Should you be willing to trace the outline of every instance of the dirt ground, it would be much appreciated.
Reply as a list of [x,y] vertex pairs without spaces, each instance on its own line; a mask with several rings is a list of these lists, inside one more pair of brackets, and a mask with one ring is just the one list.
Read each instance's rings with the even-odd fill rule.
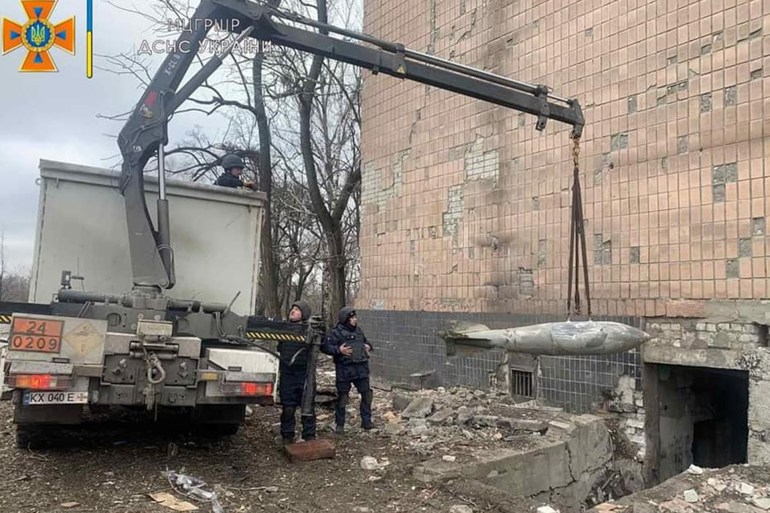
[[[59,447],[38,451],[16,448],[10,403],[0,403],[0,508],[2,512],[81,512],[90,511],[168,513],[174,511],[155,502],[147,494],[162,491],[174,493],[162,471],[175,470],[203,480],[215,491],[225,512],[398,512],[431,511],[449,512],[453,505],[467,505],[474,511],[496,511],[448,487],[423,485],[410,477],[413,466],[425,458],[393,445],[383,432],[364,432],[353,427],[341,439],[330,431],[331,412],[319,410],[320,436],[334,441],[338,451],[335,459],[290,464],[276,439],[279,410],[274,407],[256,407],[237,435],[226,439],[208,440],[178,433],[157,433],[152,424],[132,425],[111,422],[88,425],[76,435],[64,436]],[[390,463],[377,471],[361,470],[361,460],[365,455]],[[212,511],[212,504],[197,503],[201,511]]]

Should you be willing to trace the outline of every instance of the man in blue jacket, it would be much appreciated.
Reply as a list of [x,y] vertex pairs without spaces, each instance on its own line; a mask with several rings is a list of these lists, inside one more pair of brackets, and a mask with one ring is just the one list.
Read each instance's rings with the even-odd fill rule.
[[[279,384],[279,390],[282,408],[281,420],[281,433],[284,444],[292,443],[295,437],[296,415],[297,409],[301,404],[307,378],[308,350],[303,343],[286,341],[282,341],[277,345],[280,357],[279,370],[280,375]],[[305,300],[298,300],[292,304],[289,314],[289,322],[296,323],[307,322],[312,313],[310,305]],[[301,416],[302,422],[302,439],[307,441],[316,438],[316,417],[312,416]]]
[[335,413],[336,429],[337,434],[343,434],[345,422],[347,404],[351,387],[355,386],[361,396],[360,411],[362,428],[368,430],[373,428],[372,415],[372,404],[373,394],[370,384],[369,356],[373,348],[361,329],[358,325],[356,313],[352,307],[343,307],[338,314],[338,323],[325,339],[321,347],[322,352],[333,356],[335,362],[336,378],[336,385],[338,400]]

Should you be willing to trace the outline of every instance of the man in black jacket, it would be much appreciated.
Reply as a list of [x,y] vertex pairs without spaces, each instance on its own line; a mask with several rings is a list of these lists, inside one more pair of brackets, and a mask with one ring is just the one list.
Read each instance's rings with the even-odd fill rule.
[[333,356],[335,364],[338,399],[335,415],[336,427],[336,432],[341,435],[344,431],[347,404],[351,387],[355,386],[361,397],[360,412],[363,429],[368,430],[373,428],[372,415],[372,404],[373,394],[370,384],[370,373],[368,361],[372,346],[357,323],[356,311],[351,307],[343,307],[338,314],[338,324],[325,339],[321,347],[322,352]]
[[[309,350],[303,343],[283,341],[278,344],[278,351],[280,356],[279,373],[279,390],[282,407],[281,422],[281,434],[284,443],[290,443],[294,440],[296,420],[295,416],[297,408],[301,404],[306,382]],[[310,317],[312,312],[309,304],[303,300],[298,300],[292,304],[289,314],[289,322],[306,322]],[[302,415],[302,439],[307,441],[316,438],[316,416],[306,416]]]
[[232,188],[241,188],[245,187],[256,191],[256,187],[252,182],[248,181],[244,182],[241,178],[245,166],[243,160],[235,154],[228,154],[222,160],[222,166],[224,169],[224,173],[219,176],[215,183],[217,185]]

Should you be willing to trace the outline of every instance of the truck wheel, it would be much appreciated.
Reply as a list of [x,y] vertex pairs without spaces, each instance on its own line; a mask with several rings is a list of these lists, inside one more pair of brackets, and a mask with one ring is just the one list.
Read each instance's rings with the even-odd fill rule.
[[196,433],[208,437],[216,437],[231,436],[237,434],[240,426],[243,422],[245,415],[245,405],[204,405],[196,407],[193,415]]
[[236,423],[230,423],[228,424],[211,424],[203,426],[203,430],[208,431],[213,436],[223,437],[236,435],[239,429],[240,425]]
[[20,449],[27,449],[31,444],[31,439],[33,438],[31,435],[31,429],[26,426],[16,425],[16,447]]
[[16,425],[16,447],[20,449],[26,449],[30,448],[35,449],[47,447],[50,441],[46,435],[45,430],[39,427],[24,425]]

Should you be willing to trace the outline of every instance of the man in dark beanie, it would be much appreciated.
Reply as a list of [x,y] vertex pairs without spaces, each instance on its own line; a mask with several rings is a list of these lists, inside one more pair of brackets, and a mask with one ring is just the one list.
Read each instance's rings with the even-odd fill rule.
[[352,307],[343,307],[338,314],[338,323],[326,338],[321,347],[322,352],[333,356],[335,364],[338,399],[335,415],[337,434],[343,434],[345,422],[347,404],[351,387],[355,386],[361,397],[360,410],[362,428],[368,430],[373,428],[372,415],[372,404],[373,394],[370,384],[370,373],[368,361],[372,346],[358,325],[356,313]]
[[[307,369],[309,350],[303,343],[297,342],[281,341],[278,346],[280,356],[279,375],[279,390],[282,407],[281,422],[281,433],[284,444],[293,442],[295,435],[296,415],[297,407],[301,405],[307,376]],[[312,312],[309,304],[302,299],[292,303],[289,315],[289,322],[307,322]],[[309,416],[302,415],[302,439],[308,441],[316,438],[316,420],[315,415]]]

